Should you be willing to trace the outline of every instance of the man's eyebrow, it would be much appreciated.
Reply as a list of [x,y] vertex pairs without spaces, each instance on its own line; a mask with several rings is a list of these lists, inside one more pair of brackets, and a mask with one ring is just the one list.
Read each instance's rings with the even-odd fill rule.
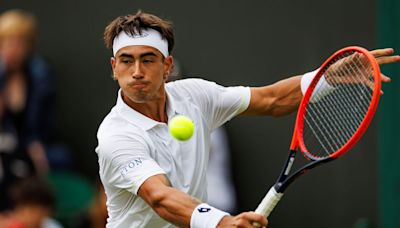
[[134,58],[134,56],[130,54],[124,53],[123,53],[117,57],[125,57],[130,58]]
[[140,59],[141,58],[149,56],[153,56],[157,57],[156,53],[152,52],[145,52],[147,53],[143,53],[140,55]]
[[[153,56],[157,57],[157,54],[153,52],[146,52],[141,54],[140,53],[139,58],[141,58],[149,56]],[[134,55],[126,53],[122,53],[117,57],[124,58],[122,57],[129,58],[134,58]]]

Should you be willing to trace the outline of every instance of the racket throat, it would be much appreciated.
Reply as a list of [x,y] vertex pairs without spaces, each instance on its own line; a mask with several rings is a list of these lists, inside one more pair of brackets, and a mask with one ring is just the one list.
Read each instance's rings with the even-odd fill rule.
[[275,190],[279,193],[281,193],[283,192],[285,187],[283,188],[282,189],[283,184],[287,179],[289,175],[295,159],[297,150],[296,152],[295,148],[294,150],[290,150],[289,155],[285,163],[285,166],[286,168],[282,170],[274,186]]
[[278,179],[278,180],[274,186],[277,192],[281,193],[285,191],[285,190],[293,181],[307,172],[311,169],[312,169],[320,165],[331,161],[335,159],[336,158],[334,158],[329,157],[324,159],[313,161],[292,173],[290,176],[284,174],[287,172],[283,172],[283,174],[281,174],[282,178],[283,179]]

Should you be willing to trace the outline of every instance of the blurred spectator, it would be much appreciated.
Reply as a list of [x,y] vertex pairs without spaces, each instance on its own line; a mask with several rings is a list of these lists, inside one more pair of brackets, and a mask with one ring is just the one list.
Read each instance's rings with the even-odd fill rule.
[[53,220],[50,217],[53,211],[55,199],[53,193],[48,184],[39,178],[33,177],[32,178],[28,178],[18,182],[11,188],[11,194],[14,207],[11,211],[0,218],[0,227],[9,228],[28,228],[61,227]]
[[90,228],[103,228],[106,226],[108,214],[107,210],[106,201],[106,196],[103,185],[100,182],[98,185],[98,191],[95,196],[89,211]]
[[35,18],[32,14],[21,10],[11,10],[0,14],[0,170],[0,212],[7,209],[10,205],[5,193],[11,184],[19,179],[36,173],[43,174],[48,171],[49,165],[46,157],[45,144],[50,138],[53,118],[53,106],[54,96],[53,75],[51,69],[44,59],[38,56],[34,51],[35,42],[37,37],[37,26]]
[[221,126],[213,131],[211,135],[210,151],[210,155],[207,173],[207,179],[208,183],[207,187],[208,199],[208,203],[213,206],[220,209],[233,214],[237,213],[237,203],[235,187],[233,182],[231,162],[231,152],[229,146],[229,142],[225,127]]

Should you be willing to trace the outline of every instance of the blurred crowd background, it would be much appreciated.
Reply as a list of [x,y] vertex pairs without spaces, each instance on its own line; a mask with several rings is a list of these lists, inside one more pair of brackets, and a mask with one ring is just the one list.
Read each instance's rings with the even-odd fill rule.
[[[370,49],[393,47],[400,53],[400,3],[395,0],[279,1],[232,1],[226,0],[210,1],[146,0],[128,1],[54,1],[46,0],[30,1],[15,0],[0,2],[0,227],[104,227],[106,215],[105,198],[98,177],[97,158],[95,152],[97,126],[115,103],[118,86],[111,78],[110,58],[112,53],[104,47],[102,37],[105,26],[117,16],[142,10],[171,20],[175,24],[176,48],[173,54],[178,64],[174,78],[201,77],[227,86],[234,85],[259,86],[269,84],[286,77],[314,70],[337,49],[351,45],[358,45]],[[384,73],[392,77],[393,82],[383,87],[385,92],[378,115],[363,139],[348,156],[334,164],[315,170],[288,189],[284,199],[269,218],[272,227],[400,227],[400,169],[396,166],[400,160],[397,131],[399,110],[398,96],[400,65],[383,68]],[[219,207],[234,212],[255,209],[269,187],[273,184],[288,150],[295,115],[278,119],[267,117],[243,117],[232,120],[216,133],[212,159],[215,163],[210,170],[210,199]],[[223,157],[213,157],[216,153]]]

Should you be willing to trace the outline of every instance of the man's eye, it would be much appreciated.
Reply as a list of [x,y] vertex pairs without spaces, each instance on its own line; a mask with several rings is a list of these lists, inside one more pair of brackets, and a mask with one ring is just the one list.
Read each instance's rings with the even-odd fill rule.
[[123,59],[120,61],[125,64],[131,63],[133,61],[129,60]]
[[155,61],[151,59],[145,59],[144,58],[143,63],[152,63]]

